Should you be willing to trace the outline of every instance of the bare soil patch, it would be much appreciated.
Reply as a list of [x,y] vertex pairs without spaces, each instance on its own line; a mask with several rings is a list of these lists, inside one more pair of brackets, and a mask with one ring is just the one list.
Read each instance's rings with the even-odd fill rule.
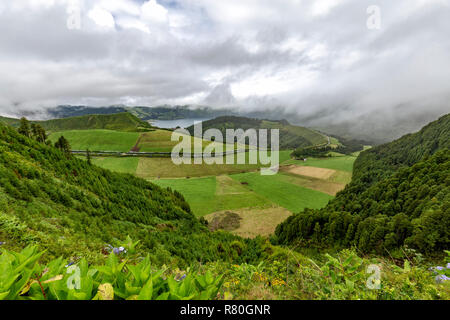
[[[205,217],[209,224],[210,230],[216,230],[221,229],[230,231],[235,234],[245,238],[254,238],[259,235],[262,236],[268,236],[274,233],[277,226],[291,215],[291,212],[284,208],[278,207],[273,207],[264,209],[254,208],[247,208],[230,211],[223,211],[210,214]],[[222,228],[214,229],[218,226],[222,226]]]
[[322,168],[312,167],[302,166],[290,165],[292,166],[285,167],[285,171],[298,175],[299,175],[316,178],[319,179],[326,180],[333,176],[336,172],[336,170]]

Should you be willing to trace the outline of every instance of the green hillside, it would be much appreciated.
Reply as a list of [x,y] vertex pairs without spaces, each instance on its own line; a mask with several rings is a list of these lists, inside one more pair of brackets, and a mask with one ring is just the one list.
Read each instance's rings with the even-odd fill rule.
[[145,131],[151,128],[150,124],[126,112],[122,113],[101,115],[89,115],[77,117],[50,120],[39,122],[46,130],[53,132],[67,130],[76,130],[99,129],[136,132],[137,131]]
[[[70,130],[79,130],[102,129],[133,132],[146,131],[152,128],[150,124],[142,120],[127,112],[112,114],[98,114],[86,115],[74,117],[48,120],[44,121],[30,121],[33,123],[38,123],[45,129],[50,132],[54,132]],[[17,127],[21,124],[18,119],[0,118],[0,122]]]
[[142,250],[151,254],[151,259],[159,265],[175,261],[180,265],[195,261],[231,260],[244,261],[248,258],[245,254],[237,255],[231,245],[234,240],[240,240],[240,246],[246,246],[245,241],[229,234],[216,233],[212,234],[191,212],[189,206],[182,196],[131,175],[115,173],[105,170],[69,155],[65,155],[55,148],[40,144],[19,134],[12,128],[0,124],[0,238],[6,248],[19,249],[28,244],[38,244],[43,249],[48,249],[46,257],[50,258],[62,255],[67,257],[83,256],[92,261],[102,260],[102,248],[107,244],[114,245],[130,236],[141,241]]
[[4,117],[0,116],[0,123],[1,123],[13,126],[19,126],[20,122],[20,120],[18,119]]
[[[226,138],[226,129],[241,129],[245,130],[250,129],[280,129],[280,150],[293,149],[300,147],[305,147],[310,146],[327,144],[328,140],[324,135],[310,129],[302,127],[290,125],[286,120],[274,121],[255,119],[233,116],[225,116],[202,122],[203,132],[209,129],[214,128],[221,131],[224,139]],[[194,133],[194,127],[192,126],[186,129],[193,135]],[[269,136],[269,144],[270,142],[270,134]]]
[[419,133],[407,135],[391,143],[379,146],[361,153],[355,163],[352,181],[341,193],[324,208],[319,210],[306,210],[291,217],[277,227],[276,234],[277,242],[281,244],[290,244],[297,242],[309,245],[326,246],[338,248],[355,246],[362,252],[395,253],[397,248],[407,245],[426,254],[441,253],[450,245],[450,131],[450,114],[424,127]]
[[[430,265],[412,256],[401,257],[405,262],[397,260],[398,265],[382,257],[359,257],[355,250],[344,250],[330,254],[310,253],[310,247],[303,247],[306,254],[274,245],[266,238],[243,239],[225,231],[210,232],[207,220],[196,218],[181,194],[127,174],[113,173],[20,134],[13,128],[0,124],[0,271],[0,300],[65,300],[238,299],[449,299],[449,287],[435,281],[436,274],[428,270]],[[271,193],[257,175],[243,174],[234,178],[220,177],[221,183],[216,183],[216,191],[225,196],[239,196],[242,203],[249,202],[259,203],[261,195],[273,198],[274,202],[288,202],[294,206],[296,199],[282,186],[292,180],[290,176],[274,178],[280,187],[279,192]],[[398,188],[408,190],[403,174],[414,184],[413,175],[431,185],[430,190],[442,185],[443,180],[448,187],[448,175],[441,179],[441,173],[448,169],[448,155],[441,152],[427,159],[427,165],[419,164],[402,172],[392,183],[401,183]],[[367,267],[374,264],[382,266],[383,274],[382,285],[378,291],[367,287]],[[195,203],[199,208],[212,205],[214,200],[205,191],[214,190],[212,185],[199,178],[196,191],[205,193],[204,202]],[[279,208],[265,207],[252,211],[243,210],[242,214],[264,221],[264,215],[279,213]],[[71,270],[80,270],[80,288],[71,288],[67,284],[72,278]],[[444,190],[430,201],[438,204],[450,192]],[[417,236],[433,234],[437,230],[448,230],[448,226],[444,224]],[[436,225],[444,219],[431,213],[426,216]],[[242,230],[253,231],[255,225],[241,225]],[[116,163],[112,166],[125,170],[127,165]],[[387,186],[381,186],[380,190],[389,190],[390,181]],[[419,240],[428,245],[429,237]],[[136,162],[131,160],[130,166],[136,166]],[[329,229],[339,231],[338,226]]]

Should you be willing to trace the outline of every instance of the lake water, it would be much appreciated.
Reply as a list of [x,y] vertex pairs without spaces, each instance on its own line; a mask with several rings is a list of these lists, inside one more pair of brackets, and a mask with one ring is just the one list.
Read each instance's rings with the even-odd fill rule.
[[149,120],[149,121],[153,127],[154,126],[161,128],[167,128],[171,129],[177,127],[186,128],[192,125],[197,122],[200,122],[210,120],[209,118],[198,119],[190,118],[185,118],[187,119],[167,120]]

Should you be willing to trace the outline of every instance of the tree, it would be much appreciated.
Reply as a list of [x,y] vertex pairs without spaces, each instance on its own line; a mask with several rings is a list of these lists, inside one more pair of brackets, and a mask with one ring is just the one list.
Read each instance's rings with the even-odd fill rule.
[[68,154],[72,153],[71,152],[71,148],[69,143],[67,139],[63,136],[61,136],[57,141],[55,144],[55,147],[59,149],[65,153]]
[[20,126],[18,130],[19,133],[27,137],[30,137],[31,133],[30,132],[30,124],[28,120],[24,117],[22,117],[20,121]]
[[41,125],[33,123],[32,125],[31,123],[31,131],[33,138],[39,142],[44,143],[47,139],[48,138],[45,130]]
[[90,165],[92,164],[91,159],[91,154],[89,149],[86,150],[87,163]]

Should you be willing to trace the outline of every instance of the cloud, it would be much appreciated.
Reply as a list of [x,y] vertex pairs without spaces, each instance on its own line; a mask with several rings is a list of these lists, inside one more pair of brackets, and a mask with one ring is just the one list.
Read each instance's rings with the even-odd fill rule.
[[115,24],[115,22],[114,18],[110,12],[98,6],[97,6],[93,8],[93,9],[89,11],[88,16],[91,19],[99,26],[101,27],[114,28]]
[[[0,1],[0,29],[9,31],[0,33],[0,113],[19,112],[24,109],[38,110],[58,104],[76,104],[105,105],[123,103],[146,105],[181,103],[209,103],[214,106],[233,105],[242,110],[268,110],[307,125],[335,125],[347,123],[349,119],[363,119],[366,124],[376,114],[396,121],[409,116],[416,118],[426,111],[436,116],[449,111],[448,98],[450,94],[450,61],[449,14],[449,0],[376,1],[381,11],[381,30],[369,30],[366,25],[368,17],[366,10],[374,1],[298,0],[275,1],[271,0],[114,0],[59,0]],[[67,29],[68,5],[80,6],[81,29]]]

